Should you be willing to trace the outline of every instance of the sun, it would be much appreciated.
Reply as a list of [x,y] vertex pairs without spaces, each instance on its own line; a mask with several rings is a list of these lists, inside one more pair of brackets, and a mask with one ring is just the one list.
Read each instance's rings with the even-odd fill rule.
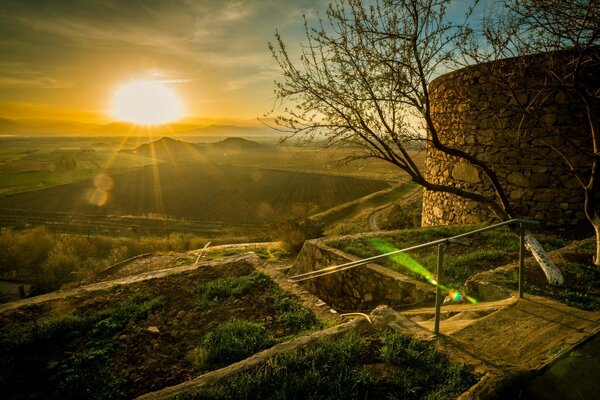
[[166,85],[159,81],[140,80],[127,83],[121,86],[114,92],[110,106],[109,112],[112,117],[118,120],[133,123],[147,125],[153,125],[169,123],[174,121],[181,117],[182,113],[182,104],[175,92]]

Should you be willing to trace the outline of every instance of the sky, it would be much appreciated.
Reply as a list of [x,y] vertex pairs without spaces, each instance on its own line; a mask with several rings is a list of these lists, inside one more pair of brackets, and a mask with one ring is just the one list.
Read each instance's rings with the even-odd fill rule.
[[313,15],[325,9],[328,1],[304,0],[256,0],[252,1],[196,0],[1,0],[0,5],[0,117],[14,119],[38,118],[43,119],[77,120],[85,122],[111,122],[107,112],[112,96],[120,86],[132,80],[145,79],[163,81],[181,98],[185,116],[215,120],[250,121],[268,112],[273,104],[274,81],[280,72],[268,49],[268,42],[273,40],[277,28],[292,45],[300,43],[303,32],[302,14]]
[[75,120],[85,122],[110,122],[109,105],[118,88],[130,81],[143,79],[164,82],[182,100],[184,116],[202,121],[241,122],[253,121],[268,112],[273,106],[275,82],[279,75],[279,70],[268,49],[268,42],[274,40],[275,29],[279,31],[290,48],[298,48],[304,34],[302,15],[314,17],[319,13],[323,14],[330,0],[250,0],[238,1],[216,0],[1,0],[0,5],[0,117],[12,119],[42,119]]

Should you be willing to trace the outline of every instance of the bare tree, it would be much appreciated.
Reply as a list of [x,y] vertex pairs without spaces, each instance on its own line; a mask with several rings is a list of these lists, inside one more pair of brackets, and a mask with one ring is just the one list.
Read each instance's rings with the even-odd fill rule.
[[[466,22],[471,10],[467,11],[464,24],[450,22],[445,13],[452,0],[377,0],[368,6],[359,0],[336,0],[328,8],[325,19],[320,19],[318,25],[310,28],[305,18],[306,42],[302,45],[299,59],[295,62],[279,33],[270,48],[282,71],[283,79],[277,83],[276,99],[284,105],[288,105],[275,120],[276,127],[304,141],[323,140],[330,146],[347,146],[355,150],[352,158],[375,158],[389,162],[408,174],[412,181],[429,190],[449,193],[486,205],[501,221],[516,217],[507,195],[494,170],[483,160],[456,147],[450,146],[440,139],[440,128],[432,117],[432,105],[430,101],[429,84],[436,76],[455,68],[455,54],[468,39],[471,32]],[[495,191],[490,195],[448,184],[430,182],[419,169],[409,150],[414,143],[425,140],[439,151],[467,162],[479,169]],[[562,277],[557,270],[546,274],[553,283],[562,283]]]
[[[467,54],[477,62],[497,60],[516,56],[511,68],[490,69],[489,73],[496,76],[499,88],[505,90],[512,99],[511,103],[521,115],[524,126],[529,120],[540,126],[544,126],[549,136],[533,137],[521,136],[525,140],[536,141],[549,147],[558,155],[564,169],[575,177],[584,193],[584,214],[593,227],[596,235],[596,254],[594,258],[595,265],[600,267],[600,49],[600,0],[505,0],[501,7],[487,16],[484,24],[483,43],[472,43]],[[586,128],[591,148],[583,145],[568,132],[544,118],[542,113],[547,103],[559,94],[578,101],[585,111],[580,125]],[[521,97],[516,82],[522,81],[521,74],[529,68],[530,54],[546,53],[544,63],[535,66],[539,78],[527,89],[531,96]],[[561,147],[551,144],[550,135],[562,138]],[[586,168],[579,168],[581,157],[586,157]]]
[[[456,45],[465,39],[469,31],[465,25],[457,25],[446,21],[445,10],[451,0],[421,0],[379,1],[367,9],[360,0],[338,0],[327,9],[327,26],[322,20],[317,28],[306,27],[307,44],[303,46],[299,67],[292,61],[281,37],[277,34],[277,44],[270,47],[283,73],[284,80],[278,83],[277,99],[294,105],[275,119],[276,124],[304,140],[324,139],[331,146],[350,146],[356,150],[352,158],[376,158],[392,163],[408,174],[413,181],[430,190],[447,192],[485,204],[503,221],[514,216],[507,196],[494,171],[478,158],[461,150],[444,145],[439,137],[438,128],[432,119],[428,85],[435,76],[451,66]],[[435,147],[446,153],[463,159],[480,168],[492,184],[496,192],[493,197],[447,185],[436,184],[426,180],[408,150],[413,142],[425,140],[418,126],[425,126]]]

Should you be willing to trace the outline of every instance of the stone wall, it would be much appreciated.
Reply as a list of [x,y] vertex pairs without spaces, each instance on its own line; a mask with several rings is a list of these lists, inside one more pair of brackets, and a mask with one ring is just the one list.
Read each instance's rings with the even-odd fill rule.
[[[559,52],[520,59],[512,59],[469,67],[440,77],[431,84],[432,119],[437,126],[442,143],[464,150],[488,163],[496,172],[500,181],[504,186],[517,216],[536,219],[551,225],[576,224],[586,220],[583,211],[584,192],[570,172],[559,151],[568,158],[575,170],[584,171],[591,165],[590,158],[583,153],[592,149],[591,138],[584,106],[575,93],[562,89],[539,91],[541,80],[549,78],[540,71],[559,68],[564,58]],[[422,226],[489,222],[492,218],[490,211],[477,203],[444,193],[424,190]],[[493,195],[494,191],[480,169],[458,158],[445,155],[430,146],[427,150],[425,178],[434,183],[450,184],[461,188],[479,191],[486,195]],[[511,94],[502,88],[495,77],[510,70],[516,72],[510,78],[518,90]],[[534,105],[533,117],[524,118],[520,104]]]
[[[384,304],[391,306],[398,306],[420,302],[425,306],[433,305],[435,297],[433,289],[424,283],[416,281],[396,272],[375,264],[366,265],[302,282],[304,287],[338,311],[372,310],[379,305]],[[291,276],[357,260],[354,256],[328,246],[320,240],[306,241],[289,274]]]

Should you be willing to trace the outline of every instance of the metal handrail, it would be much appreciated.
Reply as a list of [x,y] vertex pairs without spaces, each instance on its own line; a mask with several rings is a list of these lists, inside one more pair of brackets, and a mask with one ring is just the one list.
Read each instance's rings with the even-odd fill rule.
[[438,245],[438,255],[436,285],[436,315],[434,327],[434,333],[439,334],[439,318],[441,299],[440,290],[441,276],[441,266],[443,262],[443,255],[447,246],[454,243],[460,243],[460,239],[466,237],[504,226],[518,224],[519,226],[519,283],[519,297],[523,298],[523,286],[522,282],[523,278],[524,256],[524,225],[528,224],[530,225],[539,224],[539,221],[517,218],[495,224],[467,232],[447,238],[441,239],[410,247],[342,264],[300,274],[290,277],[290,281],[297,282],[313,279],[368,264],[375,260],[378,260],[396,254]]

